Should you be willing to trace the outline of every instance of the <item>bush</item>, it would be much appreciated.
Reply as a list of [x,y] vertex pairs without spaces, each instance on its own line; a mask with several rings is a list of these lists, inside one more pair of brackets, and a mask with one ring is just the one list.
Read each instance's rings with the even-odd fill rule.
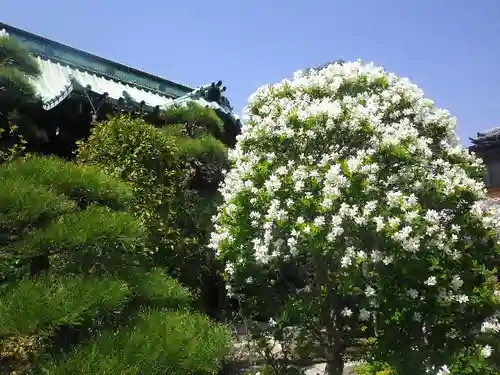
[[386,364],[382,363],[373,363],[369,364],[365,363],[359,366],[354,370],[356,375],[397,375],[397,374],[393,368]]
[[[11,161],[18,157],[22,155],[26,149],[27,142],[24,138],[19,132],[19,127],[12,123],[13,122],[8,122],[5,128],[0,128],[0,164]],[[7,141],[4,139],[7,138]]]
[[220,361],[229,348],[230,340],[229,330],[223,326],[212,323],[204,316],[197,314],[185,314],[165,310],[161,311],[146,311],[141,314],[141,320],[136,326],[103,333],[90,342],[78,348],[60,362],[48,362],[41,373],[47,375],[58,375],[75,374],[88,375],[121,374],[137,375],[141,374],[156,375],[154,374],[185,375],[214,374],[220,366]]
[[152,269],[150,271],[133,275],[128,279],[133,288],[133,296],[144,304],[158,307],[176,309],[185,309],[190,307],[193,303],[194,299],[190,291],[186,288],[182,286],[174,279],[166,275],[164,271],[159,269]]
[[181,161],[178,155],[178,148],[173,137],[164,134],[142,120],[137,120],[127,116],[121,116],[96,125],[87,141],[79,143],[77,155],[78,162],[101,167],[114,176],[130,182],[134,193],[133,211],[143,219],[149,229],[150,247],[155,253],[156,260],[159,265],[171,258],[175,257],[176,250],[183,247],[190,240],[183,238],[182,233],[176,224],[180,202],[179,197],[179,191],[186,183],[189,171],[189,166]]
[[[31,182],[20,176],[4,176],[2,177],[3,187],[0,191],[0,227],[3,233],[13,233],[18,232],[31,225],[39,221],[52,219],[64,213],[75,211],[78,207],[75,203],[54,191],[50,190],[43,186],[34,186]],[[0,176],[2,174],[0,169]]]
[[9,179],[23,179],[37,188],[48,188],[73,200],[81,207],[94,203],[109,207],[113,209],[122,210],[129,209],[132,204],[133,191],[128,184],[104,173],[91,166],[81,166],[67,162],[55,157],[44,157],[32,155],[28,157],[16,159],[11,163],[0,166],[0,177],[3,182]]
[[209,128],[220,120],[207,110],[197,107],[194,114],[185,111],[185,107],[179,108],[175,107],[167,111],[165,115],[168,121],[183,121],[187,123],[168,125],[160,129],[155,128],[143,121],[126,116],[121,116],[96,125],[87,141],[78,143],[77,160],[81,163],[99,166],[113,175],[131,183],[135,197],[134,210],[144,221],[148,229],[150,248],[155,251],[154,258],[157,266],[166,268],[173,275],[202,295],[206,307],[213,299],[210,289],[217,272],[212,253],[205,248],[212,226],[210,219],[215,212],[217,193],[217,186],[222,177],[222,169],[227,165],[226,147],[205,129],[199,129],[195,138],[186,134],[186,126],[203,124]]
[[92,167],[78,167],[73,164],[55,158],[27,157],[0,165],[0,178],[5,188],[0,190],[0,246],[1,250],[0,278],[9,278],[14,275],[35,274],[42,272],[51,264],[53,268],[61,272],[76,272],[75,266],[86,272],[97,272],[106,268],[105,272],[117,271],[121,264],[125,269],[136,264],[138,257],[144,256],[145,246],[145,231],[140,221],[127,213],[109,210],[113,208],[124,208],[133,197],[131,189],[123,182],[113,179]]
[[42,229],[34,230],[25,236],[23,240],[15,242],[8,250],[12,254],[19,254],[19,257],[34,257],[40,254],[47,254],[52,267],[58,272],[71,273],[100,273],[104,274],[126,272],[131,267],[146,263],[149,257],[149,251],[146,246],[146,234],[143,226],[140,221],[126,213],[113,212],[108,209],[96,206],[91,206],[84,210],[66,215]]
[[[486,346],[482,348],[477,347],[473,348],[465,348],[462,352],[458,353],[449,366],[444,366],[439,369],[434,369],[434,373],[441,375],[452,375],[450,374],[471,375],[498,374],[500,369],[498,357],[494,358],[491,353],[491,346]],[[405,373],[399,372],[396,368],[385,363],[370,361],[357,367],[354,372],[358,375],[406,375]],[[499,338],[498,336],[489,343],[496,343],[496,349],[493,349],[494,356],[498,355],[497,351]],[[416,371],[414,375],[419,375]]]
[[[225,328],[210,322],[207,318],[192,312],[194,300],[190,291],[159,269],[152,268],[154,260],[148,247],[148,233],[142,221],[127,211],[135,202],[133,186],[91,166],[77,165],[54,158],[28,157],[0,165],[0,176],[5,188],[0,190],[0,274],[2,283],[0,287],[0,372],[66,373],[66,367],[79,374],[109,373],[111,352],[114,362],[122,365],[125,373],[143,374],[152,369],[169,368],[174,373],[190,373],[203,374],[213,372],[225,354],[230,337]],[[186,348],[182,362],[173,355],[164,356],[166,348],[172,351],[181,344]],[[84,372],[93,365],[96,372]],[[114,373],[121,373],[118,365]],[[83,366],[81,361],[91,361]]]
[[[249,100],[242,132],[235,150],[230,155],[232,166],[221,189],[224,201],[218,212],[211,244],[225,262],[230,292],[240,298],[250,315],[276,305],[271,332],[279,339],[287,326],[297,326],[297,341],[321,343],[329,374],[341,374],[346,350],[358,337],[374,332],[377,338],[372,355],[396,368],[402,374],[424,374],[427,368],[451,364],[460,353],[476,346],[481,323],[499,308],[499,300],[493,290],[495,267],[499,264],[498,223],[481,205],[486,196],[482,163],[457,144],[454,119],[423,96],[423,92],[409,82],[370,64],[352,62],[297,73],[292,80],[260,88]],[[285,267],[290,267],[291,278],[279,271]]]
[[1,294],[0,317],[0,337],[7,337],[15,335],[28,335],[32,334],[45,335],[53,334],[57,327],[68,325],[73,326],[79,324],[84,318],[97,317],[106,312],[117,310],[125,304],[130,294],[129,288],[125,282],[106,278],[96,279],[84,278],[80,276],[69,276],[55,277],[51,275],[33,279],[25,279],[13,285]]
[[218,139],[223,140],[224,125],[223,122],[214,110],[202,106],[193,101],[189,101],[179,105],[173,105],[164,110],[162,116],[167,126],[169,125],[178,124],[183,125],[183,130],[186,135],[192,138],[194,138],[201,133],[207,132]]

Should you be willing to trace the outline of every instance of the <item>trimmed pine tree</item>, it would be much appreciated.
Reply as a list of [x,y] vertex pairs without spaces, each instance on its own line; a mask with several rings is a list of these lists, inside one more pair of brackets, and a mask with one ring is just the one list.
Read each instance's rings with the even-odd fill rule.
[[205,316],[196,312],[191,292],[160,270],[152,267],[151,252],[147,245],[147,232],[142,221],[128,211],[135,196],[129,184],[106,174],[91,166],[78,165],[55,158],[31,156],[0,165],[0,246],[0,373],[57,375],[158,374],[214,374],[230,346],[230,334],[226,327],[212,322]]

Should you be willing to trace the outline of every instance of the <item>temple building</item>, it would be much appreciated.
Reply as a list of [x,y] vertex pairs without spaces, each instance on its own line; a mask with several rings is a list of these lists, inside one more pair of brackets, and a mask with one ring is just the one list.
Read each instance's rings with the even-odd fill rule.
[[485,178],[485,182],[488,188],[490,197],[500,198],[500,126],[486,131],[477,133],[476,137],[470,138],[472,144],[469,149],[482,159],[487,169],[487,174]]
[[239,130],[241,124],[225,94],[225,88],[220,81],[194,88],[159,77],[77,49],[0,22],[0,33],[16,39],[37,59],[42,73],[32,82],[42,102],[42,108],[37,116],[38,120],[43,122],[51,136],[56,134],[60,138],[78,140],[88,134],[91,122],[102,120],[110,113],[134,112],[139,114],[149,122],[153,124],[159,120],[160,111],[170,105],[192,101],[213,108],[222,119],[234,139]]

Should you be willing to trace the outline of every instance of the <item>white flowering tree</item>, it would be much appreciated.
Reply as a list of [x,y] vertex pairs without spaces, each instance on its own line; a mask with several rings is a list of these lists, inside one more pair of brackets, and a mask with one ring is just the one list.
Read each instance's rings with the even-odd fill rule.
[[[258,312],[274,306],[277,333],[285,326],[294,325],[301,337],[320,344],[327,363],[327,374],[341,374],[346,349],[361,330],[374,330],[377,338],[374,354],[397,368],[400,374],[424,374],[430,367],[445,374],[457,354],[476,344],[474,332],[479,332],[483,321],[495,313],[499,302],[492,289],[500,252],[496,239],[497,221],[481,207],[485,192],[482,163],[457,144],[454,118],[424,97],[422,91],[408,81],[371,64],[351,62],[330,64],[326,67],[297,73],[293,79],[259,89],[250,99],[245,111],[246,118],[237,146],[229,155],[233,164],[221,189],[224,200],[216,217],[211,244],[227,265],[228,290]],[[294,272],[282,273],[283,269],[291,266]]]

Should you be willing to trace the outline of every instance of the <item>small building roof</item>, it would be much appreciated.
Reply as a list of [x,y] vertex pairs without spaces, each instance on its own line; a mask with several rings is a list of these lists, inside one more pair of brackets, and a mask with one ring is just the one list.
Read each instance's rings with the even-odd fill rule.
[[500,146],[500,127],[496,127],[486,131],[477,133],[476,137],[471,137],[470,139],[472,144],[473,144],[472,148],[485,148],[491,146]]

